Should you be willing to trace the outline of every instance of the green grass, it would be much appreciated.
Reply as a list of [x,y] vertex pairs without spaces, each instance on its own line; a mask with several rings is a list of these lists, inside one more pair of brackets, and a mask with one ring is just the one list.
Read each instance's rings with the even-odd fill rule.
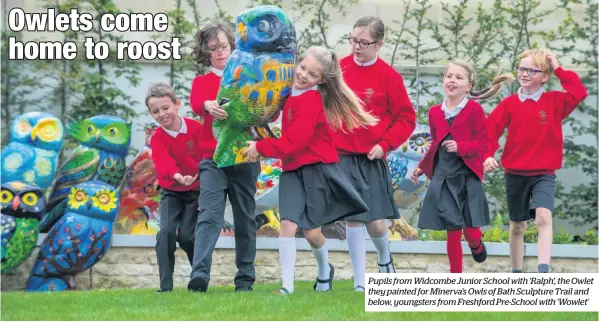
[[232,287],[211,287],[206,294],[190,293],[183,289],[178,289],[171,293],[163,294],[156,294],[154,289],[135,289],[83,291],[52,293],[3,292],[1,296],[2,312],[2,320],[396,320],[458,320],[487,321],[514,320],[518,321],[531,320],[580,320],[597,321],[599,313],[555,312],[418,312],[367,313],[364,309],[364,294],[351,292],[352,281],[341,281],[334,283],[335,290],[330,293],[315,293],[310,282],[296,282],[295,294],[287,297],[272,295],[271,291],[278,288],[279,284],[257,285],[253,293],[234,293]]

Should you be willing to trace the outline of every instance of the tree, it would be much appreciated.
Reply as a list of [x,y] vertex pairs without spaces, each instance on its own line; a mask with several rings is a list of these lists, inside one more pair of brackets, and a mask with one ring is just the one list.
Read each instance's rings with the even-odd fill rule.
[[[581,116],[576,119],[572,116],[566,119],[565,126],[571,127],[572,133],[564,137],[564,167],[580,170],[590,180],[573,186],[562,194],[562,199],[569,201],[558,207],[560,218],[570,218],[572,223],[576,225],[592,224],[597,229],[598,200],[597,195],[597,130],[597,108],[598,104],[597,99],[599,78],[597,68],[598,46],[598,20],[597,16],[598,6],[597,1],[587,0],[583,1],[572,1],[576,4],[584,4],[585,8],[583,15],[575,18],[568,7],[566,18],[558,24],[557,31],[541,32],[545,45],[563,57],[572,56],[572,63],[587,70],[579,75],[589,94],[588,98],[579,105],[575,113]],[[580,137],[592,137],[595,144],[580,143]],[[581,50],[581,44],[587,49]],[[559,59],[563,63],[565,59]]]
[[2,70],[1,77],[1,114],[2,122],[1,127],[7,130],[2,131],[1,143],[3,147],[8,144],[8,140],[10,133],[10,125],[14,117],[25,113],[25,111],[33,107],[44,110],[40,103],[41,101],[34,95],[41,86],[42,78],[39,74],[31,72],[46,63],[42,61],[15,61],[9,60],[9,54],[8,41],[9,37],[15,37],[16,41],[21,41],[20,33],[9,30],[7,20],[7,2],[2,2],[2,15],[5,21],[1,34],[1,54],[0,52]]
[[329,10],[339,12],[344,17],[347,13],[347,9],[357,3],[357,0],[294,0],[293,12],[299,12],[301,16],[312,16],[308,27],[303,30],[297,35],[298,45],[298,56],[311,46],[323,46],[333,50],[339,44],[347,41],[345,36],[337,40],[331,40],[328,36],[328,24],[330,20]]

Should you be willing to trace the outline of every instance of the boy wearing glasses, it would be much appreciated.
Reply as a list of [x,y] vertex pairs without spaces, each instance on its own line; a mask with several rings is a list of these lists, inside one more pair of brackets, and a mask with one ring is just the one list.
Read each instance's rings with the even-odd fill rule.
[[211,67],[211,71],[204,75],[197,76],[193,81],[190,94],[190,104],[193,111],[204,119],[203,129],[200,141],[203,159],[199,164],[200,184],[199,213],[195,231],[195,246],[191,278],[187,289],[194,292],[206,292],[209,284],[213,252],[225,222],[225,201],[228,196],[231,203],[235,227],[236,263],[238,270],[234,280],[236,292],[252,291],[255,280],[256,233],[255,204],[256,183],[261,169],[259,162],[245,163],[219,169],[212,158],[217,144],[212,129],[214,119],[223,120],[227,118],[227,113],[216,100],[223,71],[232,52],[235,48],[235,41],[233,32],[229,25],[217,22],[204,26],[195,36],[196,47],[193,52],[197,62],[202,65]]
[[[552,236],[552,217],[555,195],[555,171],[561,168],[563,155],[562,121],[572,113],[576,106],[588,96],[587,92],[576,73],[560,67],[554,55],[544,49],[530,49],[520,54],[517,76],[520,87],[517,94],[504,98],[488,117],[489,149],[484,162],[485,172],[491,172],[499,167],[493,156],[499,147],[498,141],[507,126],[508,133],[501,159],[501,163],[504,169],[507,202],[510,218],[510,255],[513,273],[523,273],[524,233],[529,219],[535,219],[538,233],[538,273],[548,273],[551,258]],[[551,72],[559,79],[564,91],[544,91],[543,85],[549,81]]]

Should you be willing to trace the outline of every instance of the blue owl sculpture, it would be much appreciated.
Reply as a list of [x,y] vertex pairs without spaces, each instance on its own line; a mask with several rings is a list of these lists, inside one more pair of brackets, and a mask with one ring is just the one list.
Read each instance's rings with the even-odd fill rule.
[[58,158],[64,142],[64,131],[62,122],[56,117],[50,113],[33,112],[17,116],[11,123],[9,144],[1,152],[1,183],[7,183],[13,181],[18,181],[36,185],[43,190],[48,189],[55,177],[58,162]]
[[118,117],[107,115],[99,115],[77,122],[71,122],[68,127],[69,134],[80,143],[69,158],[60,169],[48,198],[47,212],[40,225],[40,232],[47,232],[50,228],[64,213],[66,206],[65,199],[73,186],[79,183],[96,180],[107,183],[114,187],[118,187],[122,182],[126,169],[125,160],[131,144],[131,124]]
[[214,122],[213,129],[218,142],[213,159],[219,168],[246,162],[242,155],[248,140],[258,140],[265,137],[277,137],[281,134],[268,125],[277,117],[280,100],[290,94],[295,66],[296,34],[294,26],[284,11],[275,6],[259,6],[243,12],[236,17],[235,48],[224,70],[217,99],[228,114],[228,119]]
[[26,285],[26,291],[59,291],[76,289],[75,276],[91,267],[106,255],[110,247],[114,221],[118,212],[119,198],[116,189],[110,185],[97,180],[78,184],[70,188],[66,201],[66,207],[65,214],[53,225],[41,246],[37,257]]
[[428,182],[425,176],[421,176],[418,184],[415,186],[409,178],[420,161],[428,151],[432,142],[429,127],[418,123],[415,129],[409,139],[398,148],[390,153],[389,158],[389,167],[392,175],[394,191],[394,199],[399,209],[410,209],[423,200],[426,190],[428,186]]

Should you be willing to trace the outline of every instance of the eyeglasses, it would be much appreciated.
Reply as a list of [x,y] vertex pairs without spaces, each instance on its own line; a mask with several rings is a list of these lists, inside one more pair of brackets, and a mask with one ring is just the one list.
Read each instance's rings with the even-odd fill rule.
[[521,74],[525,72],[530,76],[533,76],[537,73],[543,73],[541,72],[543,71],[532,68],[530,68],[518,67],[517,70],[518,73]]
[[354,46],[359,43],[359,47],[363,49],[369,47],[369,45],[373,44],[378,42],[379,41],[375,41],[369,42],[365,40],[359,41],[356,38],[350,37],[349,36],[348,40],[351,45]]

